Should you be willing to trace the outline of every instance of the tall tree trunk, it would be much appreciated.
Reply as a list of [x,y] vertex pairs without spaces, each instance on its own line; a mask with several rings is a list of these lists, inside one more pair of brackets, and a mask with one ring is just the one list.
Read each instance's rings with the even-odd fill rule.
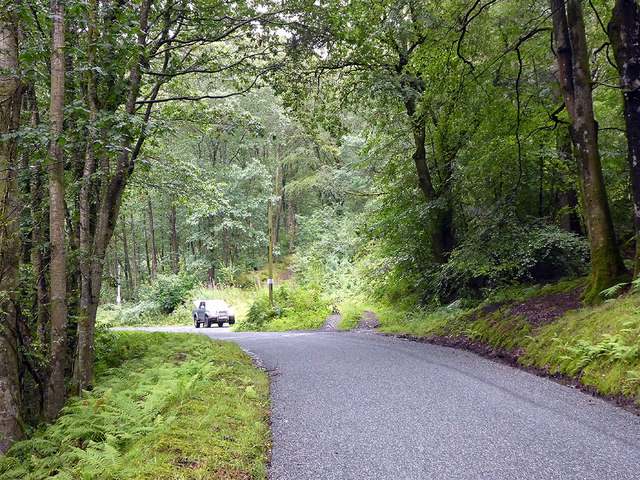
[[633,214],[635,227],[636,248],[634,266],[634,278],[638,278],[640,274],[640,7],[637,0],[616,0],[608,30],[619,72],[620,85],[622,90],[628,149],[628,158],[634,210]]
[[[415,150],[412,156],[418,177],[418,184],[427,202],[433,202],[437,197],[427,162],[426,143],[426,126],[424,116],[417,113],[415,102],[411,100],[406,102],[406,110],[410,120],[414,141]],[[452,248],[453,242],[453,213],[447,204],[445,208],[439,207],[434,210],[430,218],[432,224],[427,227],[431,230],[431,254],[434,261],[439,264],[444,263]]]
[[[79,241],[80,259],[79,263],[80,275],[80,306],[78,316],[78,339],[76,347],[76,361],[74,365],[74,394],[80,395],[83,389],[89,385],[89,380],[82,377],[86,371],[80,360],[91,357],[90,351],[93,347],[87,335],[82,333],[91,330],[91,277],[93,225],[95,219],[91,207],[92,178],[96,171],[97,164],[95,150],[96,134],[94,129],[90,127],[88,131],[85,159],[82,175],[79,203]],[[89,66],[96,65],[96,47],[98,35],[97,18],[97,2],[93,0],[89,2],[89,14],[87,58]],[[98,105],[98,95],[94,69],[90,68],[86,71],[87,79],[87,101],[89,108],[90,125],[94,125],[97,119]]]
[[153,281],[157,281],[157,275],[158,255],[156,245],[155,236],[154,221],[152,205],[150,196],[147,194],[148,206],[149,228],[151,248],[151,260],[152,264],[151,271],[151,277]]
[[51,50],[51,81],[50,116],[52,137],[50,151],[52,162],[49,166],[50,232],[51,254],[51,300],[50,369],[47,387],[47,398],[44,415],[49,420],[55,419],[64,404],[66,397],[64,377],[65,373],[67,338],[67,311],[65,215],[63,150],[60,144],[60,138],[63,132],[63,114],[65,87],[65,59],[64,55],[65,37],[65,12],[61,0],[51,0],[52,27]]
[[567,0],[565,9],[565,0],[550,0],[553,16],[554,34],[557,47],[559,78],[565,103],[570,119],[570,133],[578,155],[578,167],[582,201],[589,240],[591,259],[591,271],[589,280],[583,294],[583,300],[588,303],[596,301],[601,291],[615,284],[627,273],[618,250],[603,177],[598,147],[597,126],[594,116],[588,52],[583,17],[582,6],[580,0]]
[[[0,286],[0,386],[0,455],[4,454],[14,441],[22,439],[24,435],[22,424],[23,409],[20,385],[20,361],[17,336],[18,318],[17,292],[19,281],[20,248],[19,227],[19,197],[18,172],[19,162],[16,140],[0,141]],[[0,69],[3,73],[0,77],[0,136],[12,133],[19,128],[23,89],[22,84],[18,76],[18,20],[10,8],[0,12]],[[5,6],[10,7],[12,2]]]
[[121,217],[122,226],[123,244],[123,250],[125,266],[125,279],[127,283],[128,296],[131,297],[131,292],[133,288],[132,272],[130,258],[126,228],[126,220],[124,214]]
[[[46,327],[49,322],[47,307],[49,303],[48,291],[45,268],[44,241],[43,221],[48,217],[47,211],[43,212],[43,204],[45,188],[44,184],[46,172],[41,162],[37,163],[32,173],[31,182],[30,214],[34,223],[31,234],[32,247],[30,252],[36,283],[36,299],[35,304],[37,309],[36,320],[36,335],[43,345],[46,341]],[[34,88],[30,87],[27,91],[28,102],[31,113],[31,127],[36,128],[41,122],[38,105]]]
[[133,298],[137,300],[137,294],[139,278],[139,268],[137,254],[137,243],[135,233],[135,226],[133,214],[130,215],[131,233],[131,245],[133,268]]
[[175,194],[170,194],[170,213],[169,217],[170,235],[170,262],[171,268],[174,274],[178,274],[179,270],[179,252],[177,231],[176,227],[177,215],[177,210],[175,202]]

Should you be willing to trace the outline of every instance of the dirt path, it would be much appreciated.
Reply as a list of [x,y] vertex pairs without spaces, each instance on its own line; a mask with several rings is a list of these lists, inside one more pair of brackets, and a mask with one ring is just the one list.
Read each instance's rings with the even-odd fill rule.
[[342,314],[334,314],[330,315],[319,330],[325,332],[333,332],[338,331],[342,318]]
[[376,315],[373,311],[365,310],[362,317],[359,321],[359,325],[353,330],[358,331],[374,331],[380,324],[378,319]]

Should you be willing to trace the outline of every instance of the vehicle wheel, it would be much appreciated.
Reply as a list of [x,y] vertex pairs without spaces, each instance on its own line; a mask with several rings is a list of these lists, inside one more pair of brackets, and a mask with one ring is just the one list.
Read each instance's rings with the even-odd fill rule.
[[224,323],[225,322],[218,322],[218,327],[223,327]]
[[194,324],[195,328],[199,328],[200,325],[198,321],[197,316],[194,316]]
[[229,325],[233,325],[235,322],[235,320],[229,320]]
[[207,318],[209,317],[205,316],[205,320],[204,325],[205,326],[208,328],[212,327],[211,326],[211,321]]

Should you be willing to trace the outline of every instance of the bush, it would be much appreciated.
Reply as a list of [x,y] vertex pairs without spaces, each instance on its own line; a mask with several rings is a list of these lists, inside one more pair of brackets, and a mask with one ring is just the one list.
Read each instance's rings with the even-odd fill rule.
[[160,277],[154,286],[151,293],[150,298],[153,302],[157,304],[162,313],[169,314],[173,312],[177,307],[186,301],[191,291],[194,287],[196,283],[196,277],[188,274],[179,274],[181,275],[166,276]]
[[274,290],[274,301],[273,306],[269,303],[268,292],[264,291],[255,299],[250,308],[247,317],[239,329],[244,330],[276,330],[299,329],[311,329],[318,328],[331,313],[328,299],[324,297],[319,287],[312,285],[298,286],[294,287],[282,285]]
[[234,286],[243,289],[252,290],[258,288],[258,282],[256,276],[246,273],[242,273],[238,275],[234,281]]
[[99,311],[100,322],[111,324],[115,326],[134,326],[150,324],[166,323],[170,313],[173,319],[172,324],[190,322],[190,308],[185,318],[185,308],[177,308],[183,305],[185,301],[191,297],[191,292],[195,285],[196,279],[195,275],[182,273],[178,275],[166,276],[159,277],[157,284],[141,289],[141,300],[137,303],[130,305],[124,303],[121,309],[111,304],[103,305]]
[[491,290],[519,282],[550,282],[566,276],[582,275],[588,266],[588,246],[585,240],[554,225],[548,225],[537,219],[521,220],[508,214],[491,220],[474,231],[463,245],[453,252],[449,260],[437,275],[436,282],[436,293],[441,301],[449,302],[457,298],[477,298]]

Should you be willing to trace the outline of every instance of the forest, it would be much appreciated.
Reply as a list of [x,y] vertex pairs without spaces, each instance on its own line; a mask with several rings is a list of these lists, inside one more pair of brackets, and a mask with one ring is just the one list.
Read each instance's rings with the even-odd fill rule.
[[359,295],[428,310],[449,305],[476,305],[491,293],[518,285],[546,284],[569,278],[582,278],[581,302],[595,305],[622,291],[637,290],[640,271],[640,9],[637,0],[386,0],[372,3],[360,0],[116,0],[0,0],[0,455],[42,421],[54,421],[69,397],[90,389],[95,373],[98,311],[117,303],[131,315],[172,312],[194,285],[261,290],[267,278],[259,275],[272,251],[282,275],[294,275],[305,291],[333,298],[328,304]]

